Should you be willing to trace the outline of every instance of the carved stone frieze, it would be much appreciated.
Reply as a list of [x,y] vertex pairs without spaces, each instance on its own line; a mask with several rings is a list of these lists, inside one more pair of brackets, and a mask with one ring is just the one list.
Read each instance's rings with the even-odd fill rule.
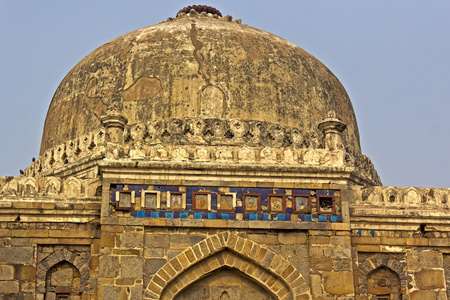
[[404,187],[386,187],[378,186],[376,187],[352,187],[356,197],[353,197],[355,204],[360,205],[377,206],[397,208],[401,207],[416,208],[443,208],[448,209],[448,198],[450,194],[450,189],[446,188],[426,188]]
[[105,128],[101,127],[95,131],[47,150],[25,170],[25,175],[31,177],[40,175],[44,172],[77,163],[78,160],[88,158],[94,155],[108,159],[116,159],[180,161],[209,161],[243,163],[251,163],[328,166],[345,166],[352,167],[364,177],[378,185],[382,185],[380,179],[372,163],[368,157],[356,152],[349,146],[344,149],[324,149],[324,135],[319,129],[303,132],[297,128],[284,127],[278,124],[260,121],[251,121],[238,119],[196,118],[174,118],[143,123],[138,123],[125,125],[122,144],[105,141],[106,133]]

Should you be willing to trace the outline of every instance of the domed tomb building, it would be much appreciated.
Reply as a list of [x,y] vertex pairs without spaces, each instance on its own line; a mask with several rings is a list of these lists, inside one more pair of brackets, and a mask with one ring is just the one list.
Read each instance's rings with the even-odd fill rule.
[[208,6],[191,6],[180,10],[175,18],[121,36],[96,49],[77,64],[61,82],[50,104],[45,123],[39,157],[18,177],[0,177],[1,246],[0,251],[0,296],[18,299],[247,299],[251,297],[272,299],[447,299],[450,277],[448,189],[383,187],[371,160],[361,153],[358,128],[352,104],[343,86],[327,67],[309,53],[280,37],[246,25]]

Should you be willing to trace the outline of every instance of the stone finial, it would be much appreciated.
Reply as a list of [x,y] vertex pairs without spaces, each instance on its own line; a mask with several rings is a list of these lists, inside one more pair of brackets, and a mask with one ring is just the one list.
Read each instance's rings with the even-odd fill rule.
[[333,111],[329,111],[326,116],[321,123],[319,123],[318,127],[324,134],[325,145],[325,149],[332,151],[339,150],[343,148],[341,133],[345,130],[346,126],[342,121],[338,119],[336,113]]
[[106,134],[105,141],[113,143],[122,144],[124,140],[123,136],[124,128],[128,121],[125,116],[118,112],[113,110],[114,111],[110,111],[105,115],[101,116],[100,120],[105,128]]
[[177,16],[182,13],[189,14],[193,10],[199,14],[200,14],[203,12],[207,13],[208,14],[217,15],[221,17],[222,17],[222,13],[221,15],[220,11],[213,7],[205,5],[191,5],[193,6],[189,6],[185,7],[178,12]]

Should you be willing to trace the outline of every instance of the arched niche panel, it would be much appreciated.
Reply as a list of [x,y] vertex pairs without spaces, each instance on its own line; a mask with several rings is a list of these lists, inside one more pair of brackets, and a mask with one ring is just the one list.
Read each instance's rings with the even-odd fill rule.
[[[383,290],[386,294],[393,293],[398,290],[399,295],[406,292],[408,279],[406,275],[406,268],[405,263],[396,258],[377,254],[366,259],[359,266],[359,282],[360,294],[363,295],[373,294],[377,290],[381,295]],[[398,278],[399,283],[397,286],[396,278]]]
[[[51,280],[51,273],[55,271],[55,266],[73,266],[72,270],[76,270],[79,274],[79,293],[89,292],[90,269],[89,266],[90,255],[86,252],[80,252],[71,251],[67,249],[64,249],[59,251],[54,252],[38,263],[37,269],[36,292],[37,295],[43,295],[47,292],[46,288],[48,280]],[[77,275],[75,271],[75,275]]]

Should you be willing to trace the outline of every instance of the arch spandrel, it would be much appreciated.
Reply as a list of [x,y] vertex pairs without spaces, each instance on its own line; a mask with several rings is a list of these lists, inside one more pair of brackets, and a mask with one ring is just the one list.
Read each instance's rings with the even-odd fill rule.
[[230,233],[224,232],[210,237],[190,247],[166,263],[151,279],[144,293],[144,299],[173,299],[181,291],[202,277],[222,268],[230,268],[238,271],[244,276],[264,287],[277,299],[295,299],[299,296],[305,299],[310,299],[310,290],[300,272],[283,257],[254,242]]

